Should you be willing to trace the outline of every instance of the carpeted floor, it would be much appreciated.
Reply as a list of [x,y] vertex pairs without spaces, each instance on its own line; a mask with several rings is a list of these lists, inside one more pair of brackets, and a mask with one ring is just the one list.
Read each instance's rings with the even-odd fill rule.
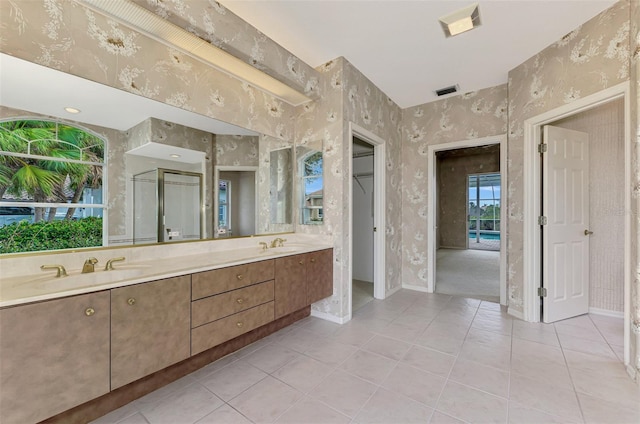
[[352,282],[352,312],[354,312],[360,308],[365,305],[370,301],[374,299],[373,295],[374,285],[372,282],[368,282],[354,279]]
[[436,293],[458,295],[495,302],[499,302],[500,290],[500,252],[481,250],[438,249],[436,257]]

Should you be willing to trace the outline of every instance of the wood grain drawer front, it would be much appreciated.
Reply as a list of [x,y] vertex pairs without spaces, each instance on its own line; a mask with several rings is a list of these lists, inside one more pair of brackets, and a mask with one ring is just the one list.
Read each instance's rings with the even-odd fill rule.
[[194,301],[192,304],[192,329],[202,325],[254,307],[274,300],[274,281],[272,280],[267,282],[258,284],[240,289]]
[[20,424],[38,422],[109,392],[110,295],[108,291],[103,291],[0,310],[0,422],[7,424],[16,423]]
[[268,323],[274,320],[274,301],[241,312],[199,327],[192,330],[192,356],[204,351]]
[[192,275],[192,300],[195,300],[233,290],[257,283],[268,281],[274,279],[274,260],[263,261],[235,266],[197,273]]

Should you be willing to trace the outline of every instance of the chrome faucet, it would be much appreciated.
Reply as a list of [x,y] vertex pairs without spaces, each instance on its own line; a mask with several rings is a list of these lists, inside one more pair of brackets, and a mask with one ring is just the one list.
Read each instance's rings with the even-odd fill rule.
[[84,264],[82,269],[82,273],[91,273],[95,271],[95,265],[98,261],[96,258],[92,257],[88,259],[87,259]]
[[284,242],[288,241],[286,240],[278,237],[271,242],[271,248],[282,247],[284,246]]
[[43,265],[39,268],[44,271],[51,269],[56,269],[57,271],[56,278],[65,277],[67,276],[67,273],[63,265]]
[[115,262],[125,261],[125,257],[117,257],[108,260],[104,269],[106,271],[114,270],[113,265],[114,261]]

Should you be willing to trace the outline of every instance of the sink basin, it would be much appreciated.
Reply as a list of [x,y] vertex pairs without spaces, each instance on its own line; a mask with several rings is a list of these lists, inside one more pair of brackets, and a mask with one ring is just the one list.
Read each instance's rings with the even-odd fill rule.
[[285,253],[295,252],[301,250],[301,246],[284,246],[280,247],[270,248],[268,251],[274,254]]

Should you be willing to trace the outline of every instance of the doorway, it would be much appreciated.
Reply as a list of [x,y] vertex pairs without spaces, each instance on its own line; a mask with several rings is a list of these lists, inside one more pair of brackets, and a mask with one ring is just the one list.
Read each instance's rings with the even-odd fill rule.
[[222,238],[248,236],[256,233],[257,224],[256,219],[257,190],[256,175],[257,167],[245,166],[217,166],[214,170],[214,211],[214,238]]
[[[501,188],[506,186],[506,173],[499,171],[506,169],[506,136],[495,136],[428,146],[428,167],[430,174],[429,183],[427,187],[427,292],[448,291],[442,281],[468,281],[467,285],[463,284],[449,294],[464,295],[506,304],[506,249],[505,237],[500,237],[500,233],[506,234],[505,208],[497,208]],[[491,236],[498,238],[499,251],[469,249],[470,239],[469,228],[474,207],[469,204],[470,190],[469,175],[495,174],[492,181],[496,183],[490,206],[488,202],[484,208],[486,218],[490,212],[492,217],[491,221],[498,233]],[[495,168],[483,167],[483,160],[476,160],[487,152],[494,155]],[[475,162],[471,160],[472,165],[466,164],[465,154],[469,156],[478,155]],[[440,273],[440,289],[436,290],[438,277]],[[468,263],[461,267],[460,263]],[[440,270],[436,269],[440,263]]]
[[[576,230],[581,239],[589,239],[588,268],[578,264],[589,278],[588,290],[596,292],[584,294],[593,300],[603,292],[602,284],[609,284],[609,300],[614,289],[618,309],[622,302],[622,311],[610,311],[596,307],[590,301],[586,308],[589,313],[601,313],[621,317],[623,321],[624,343],[624,363],[630,364],[630,252],[631,224],[630,220],[631,200],[631,174],[630,129],[628,123],[630,118],[629,83],[623,83],[573,102],[525,121],[524,167],[523,302],[523,318],[528,321],[538,322],[542,318],[552,322],[554,317],[544,317],[551,289],[549,273],[555,278],[562,273],[562,269],[544,268],[551,264],[548,255],[556,253],[545,242],[544,214],[550,211],[543,205],[553,206],[550,200],[551,191],[544,187],[550,179],[543,180],[543,158],[537,149],[544,151],[546,147],[539,147],[545,126],[581,121],[581,113],[597,113],[600,107],[617,109],[617,147],[607,146],[600,137],[590,141],[588,194],[592,197],[581,213],[588,214],[589,220]],[[609,127],[612,122],[611,115],[605,112],[601,118],[585,118],[597,131]],[[599,238],[609,238],[608,246],[600,250],[604,257],[599,258],[596,251]],[[600,199],[600,211],[593,206],[593,201],[603,195],[613,195],[616,199]],[[595,277],[593,265],[606,267],[606,272],[598,271],[602,278]],[[611,250],[620,263],[612,264],[606,255]],[[569,291],[561,290],[559,294],[579,292],[569,283]],[[615,152],[616,160],[606,159],[605,155]],[[545,140],[547,152],[556,147]],[[547,224],[554,216],[546,216]],[[594,149],[606,149],[598,153]],[[547,289],[546,297],[543,289]]]
[[[348,300],[346,321],[351,319],[354,309],[373,299],[384,299],[386,295],[385,272],[385,169],[385,142],[381,138],[351,122],[349,128],[348,156],[350,161],[351,177],[348,184],[349,206],[349,226],[348,249],[350,259],[348,269]],[[366,299],[360,301],[357,289],[366,289]],[[354,279],[358,281],[353,285]]]

